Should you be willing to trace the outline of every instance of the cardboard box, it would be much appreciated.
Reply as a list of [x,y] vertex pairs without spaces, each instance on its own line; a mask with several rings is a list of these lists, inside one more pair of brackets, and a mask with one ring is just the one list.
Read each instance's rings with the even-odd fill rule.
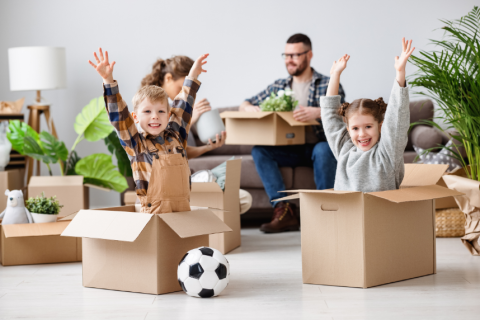
[[32,176],[28,188],[28,196],[33,197],[40,196],[44,192],[46,197],[56,196],[60,204],[64,206],[59,214],[59,217],[64,217],[83,209],[89,209],[89,188],[83,184],[83,176]]
[[[436,202],[436,209],[458,208],[458,205],[454,198],[455,197],[449,197],[445,198],[439,199]],[[459,176],[463,177],[467,177],[467,175],[464,169],[462,168],[458,168],[460,169],[454,170],[455,171],[449,173],[445,173],[444,176],[449,175]],[[437,183],[437,185],[439,185],[443,187],[448,188],[444,181],[443,176]]]
[[216,182],[204,183],[193,182],[191,187],[190,202],[192,206],[207,207],[223,210],[216,212],[217,216],[227,225],[232,229],[232,232],[213,234],[209,236],[210,247],[214,248],[225,254],[240,246],[241,242],[240,203],[239,196],[241,172],[241,159],[237,159],[227,161],[226,170],[225,190],[222,190]]
[[137,197],[136,191],[126,191],[124,195],[124,201],[125,205],[133,205],[136,203]]
[[82,253],[81,239],[61,237],[60,235],[71,221],[59,221],[50,223],[14,224],[0,226],[0,262],[4,266],[68,262],[81,261]]
[[388,191],[367,193],[359,192],[328,190],[298,190],[296,194],[285,198],[299,198],[301,211],[301,238],[303,283],[315,284],[367,288],[393,282],[436,273],[435,228],[435,199],[459,195],[462,193],[435,185],[449,165],[405,164],[406,172],[401,189]]
[[13,169],[9,170],[0,172],[0,206],[1,212],[6,208],[7,202],[7,198],[4,194],[6,189],[13,190],[21,190],[25,193],[23,189],[25,185],[24,181],[25,177],[25,169]]
[[226,144],[239,145],[298,145],[305,144],[305,126],[318,125],[317,121],[303,122],[296,121],[293,117],[293,112],[247,112],[225,111],[220,114],[225,121],[226,131],[228,132]]
[[203,209],[193,211],[157,214],[151,214],[136,212],[134,205],[94,210],[81,210],[61,235],[68,237],[83,237],[83,286],[89,287],[155,294],[160,294],[182,290],[177,280],[177,267],[182,258],[189,250],[202,246],[208,246],[208,234],[231,231],[211,210]]

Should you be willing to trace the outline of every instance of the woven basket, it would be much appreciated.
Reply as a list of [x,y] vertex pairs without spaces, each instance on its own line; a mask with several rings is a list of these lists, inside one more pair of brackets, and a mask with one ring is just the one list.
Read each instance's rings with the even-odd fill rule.
[[436,209],[436,237],[463,237],[465,234],[465,217],[463,212],[458,208],[451,208],[447,209]]

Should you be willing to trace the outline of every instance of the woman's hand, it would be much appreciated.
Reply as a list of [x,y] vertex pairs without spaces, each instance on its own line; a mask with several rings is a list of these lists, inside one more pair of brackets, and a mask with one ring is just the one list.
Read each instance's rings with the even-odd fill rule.
[[395,58],[395,62],[394,66],[397,72],[396,79],[399,84],[401,87],[405,87],[405,70],[408,59],[415,49],[415,47],[411,48],[412,40],[408,41],[409,40],[405,41],[405,38],[402,38],[402,53],[400,57],[396,56]]
[[212,109],[209,102],[206,98],[205,98],[201,100],[194,105],[191,123],[192,125],[196,123],[201,115],[206,112],[211,110]]
[[346,54],[345,55],[341,57],[338,61],[334,61],[330,71],[330,75],[339,75],[344,71],[347,66],[347,63],[350,58],[350,56]]
[[209,140],[209,146],[211,147],[210,151],[218,148],[224,145],[225,144],[226,136],[226,131],[222,131],[221,134],[221,139],[219,135],[220,134],[216,134],[216,140],[214,144],[210,138]]
[[89,60],[89,64],[93,66],[96,70],[98,74],[102,77],[104,83],[107,84],[112,83],[114,82],[113,75],[113,68],[115,64],[115,61],[111,63],[109,63],[108,53],[109,52],[105,51],[105,58],[103,54],[102,48],[99,48],[100,60],[98,57],[96,53],[97,52],[94,52],[94,56],[96,60],[97,64],[98,65],[96,65]]
[[195,78],[193,79],[197,79],[199,75],[203,72],[208,72],[202,68],[204,66],[203,65],[207,63],[207,61],[203,61],[210,55],[208,54],[203,54],[195,61],[191,69],[190,68],[189,76]]

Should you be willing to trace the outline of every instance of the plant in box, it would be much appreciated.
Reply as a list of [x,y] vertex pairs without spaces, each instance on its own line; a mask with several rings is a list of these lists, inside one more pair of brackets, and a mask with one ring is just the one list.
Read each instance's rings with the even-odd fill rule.
[[270,96],[265,101],[260,104],[261,111],[273,111],[286,112],[293,111],[298,104],[298,101],[294,99],[293,91],[289,89],[284,90],[279,90],[276,95],[272,92]]
[[32,216],[34,223],[40,223],[55,222],[58,214],[63,206],[58,201],[55,196],[48,198],[42,192],[42,195],[34,198],[30,197],[26,202],[26,207],[30,212]]
[[[457,20],[441,20],[444,24],[445,36],[440,40],[432,40],[432,44],[436,45],[440,49],[428,52],[420,51],[421,56],[411,56],[411,62],[420,69],[411,78],[410,85],[426,90],[418,93],[427,96],[436,102],[444,114],[441,118],[447,126],[447,130],[453,129],[458,133],[451,136],[460,142],[465,149],[467,160],[462,157],[456,145],[440,147],[448,149],[459,162],[460,160],[468,178],[449,176],[443,178],[449,188],[462,192],[467,195],[454,198],[466,216],[466,235],[462,239],[473,255],[480,255],[480,191],[480,58],[480,8],[476,6],[468,14]],[[432,121],[425,121],[429,124],[443,130],[438,124]]]
[[101,97],[91,100],[89,104],[83,108],[81,113],[77,115],[74,127],[78,136],[73,145],[70,151],[66,148],[65,144],[46,131],[43,131],[39,134],[26,124],[17,120],[10,121],[9,128],[8,138],[12,144],[13,149],[23,155],[26,155],[45,163],[49,170],[50,176],[52,173],[50,165],[58,163],[60,164],[61,175],[82,175],[84,178],[84,182],[120,192],[124,191],[128,186],[125,177],[120,173],[112,162],[112,156],[100,153],[91,155],[84,158],[80,158],[74,149],[78,143],[85,139],[88,141],[94,142],[106,138],[113,131],[113,127],[109,124],[108,116],[106,112],[103,97]]

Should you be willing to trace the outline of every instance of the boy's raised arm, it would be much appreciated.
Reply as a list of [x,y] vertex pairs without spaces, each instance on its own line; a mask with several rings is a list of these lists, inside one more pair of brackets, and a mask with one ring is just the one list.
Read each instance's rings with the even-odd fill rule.
[[88,63],[94,67],[98,74],[102,77],[104,85],[104,97],[107,111],[109,115],[110,122],[115,128],[121,144],[129,156],[134,156],[138,151],[140,140],[139,134],[132,116],[128,109],[128,107],[119,92],[118,84],[113,78],[113,72],[115,61],[110,64],[108,54],[106,50],[104,56],[102,49],[99,48],[100,59],[95,51],[94,56],[97,64],[95,64],[89,60]]
[[188,135],[190,128],[191,121],[194,103],[195,103],[196,94],[200,86],[200,83],[197,79],[202,72],[207,72],[203,69],[203,65],[207,63],[205,60],[209,54],[202,54],[195,62],[186,78],[180,93],[176,96],[172,104],[171,111],[171,115],[169,121],[168,128],[178,133],[179,138],[184,148],[186,148]]

